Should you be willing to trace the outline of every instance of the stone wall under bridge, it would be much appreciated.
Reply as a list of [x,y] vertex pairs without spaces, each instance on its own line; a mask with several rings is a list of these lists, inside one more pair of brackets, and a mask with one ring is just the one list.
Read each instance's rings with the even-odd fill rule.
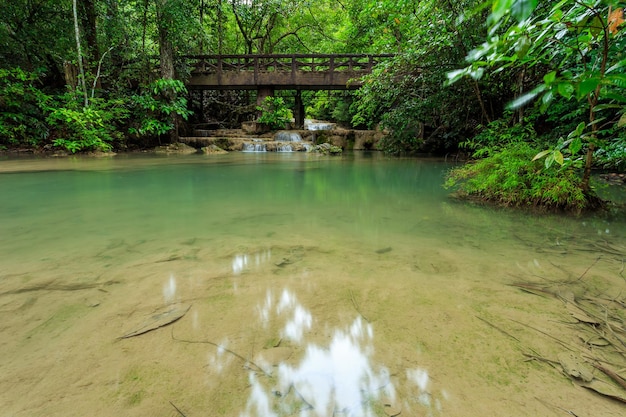
[[[377,150],[378,142],[384,137],[385,133],[381,131],[336,128],[331,130],[293,130],[250,135],[239,129],[229,130],[224,129],[212,130],[194,130],[194,136],[186,137],[180,137],[179,141],[199,149],[211,145],[215,145],[227,151],[243,151],[247,143],[264,144],[267,151],[278,151],[282,143],[289,143],[294,151],[305,151],[307,145],[313,145],[327,143],[340,147],[344,150]],[[302,142],[284,142],[280,139],[280,135],[285,133],[300,135]]]

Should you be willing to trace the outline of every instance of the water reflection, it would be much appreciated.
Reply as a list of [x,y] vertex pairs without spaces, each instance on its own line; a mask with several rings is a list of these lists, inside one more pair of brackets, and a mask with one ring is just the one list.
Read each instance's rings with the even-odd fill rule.
[[174,301],[176,294],[176,279],[174,275],[170,274],[169,280],[164,284],[163,289],[163,295],[165,304],[167,304],[173,301]]
[[[278,322],[280,330],[280,346],[270,347],[255,358],[256,371],[252,370],[248,373],[251,390],[245,408],[239,417],[272,417],[298,415],[302,417],[342,416],[359,417],[377,416],[385,412],[389,415],[397,415],[402,408],[409,408],[408,403],[403,404],[397,397],[396,388],[387,367],[374,361],[374,327],[358,316],[348,327],[332,329],[329,343],[306,342],[312,332],[314,323],[326,329],[327,323],[316,323],[310,311],[300,304],[294,292],[284,289],[279,297],[275,297],[272,291],[268,291],[262,305],[258,309],[259,317],[265,329],[273,328]],[[431,411],[439,411],[442,405],[437,401],[430,401],[428,372],[423,369],[408,369],[405,380],[414,387],[404,387],[416,401]],[[273,359],[271,353],[280,353]]]
[[251,266],[258,267],[267,262],[271,261],[271,250],[267,249],[250,254],[239,254],[235,255],[232,261],[232,270],[235,275],[239,275]]

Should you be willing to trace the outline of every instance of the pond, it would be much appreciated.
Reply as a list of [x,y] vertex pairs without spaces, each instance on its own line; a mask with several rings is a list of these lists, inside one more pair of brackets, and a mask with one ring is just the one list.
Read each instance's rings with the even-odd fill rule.
[[[542,415],[623,416],[623,404],[598,394],[593,385],[615,386],[593,363],[620,370],[611,347],[622,351],[625,290],[626,220],[613,218],[542,216],[456,203],[440,185],[450,165],[442,161],[388,158],[366,153],[333,158],[304,154],[234,154],[215,156],[117,156],[112,158],[10,159],[0,161],[0,397],[3,416],[227,416],[250,417],[291,416],[537,416]],[[577,379],[562,359],[564,352],[590,367],[595,380]],[[607,322],[592,322],[591,302],[603,306]],[[614,334],[590,339],[606,323]]]

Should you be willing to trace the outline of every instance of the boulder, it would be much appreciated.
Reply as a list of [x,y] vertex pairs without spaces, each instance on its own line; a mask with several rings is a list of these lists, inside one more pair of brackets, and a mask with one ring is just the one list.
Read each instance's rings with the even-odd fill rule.
[[216,145],[210,145],[201,148],[202,153],[207,154],[226,154],[229,152],[225,150]]
[[173,143],[167,145],[156,147],[154,150],[155,153],[164,154],[189,154],[198,153],[197,149],[194,148],[186,144],[182,143]]

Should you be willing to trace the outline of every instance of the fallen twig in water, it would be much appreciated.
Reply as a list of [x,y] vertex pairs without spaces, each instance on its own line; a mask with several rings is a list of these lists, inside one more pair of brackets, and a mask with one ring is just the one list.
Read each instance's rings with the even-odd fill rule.
[[505,335],[511,338],[520,343],[521,343],[519,339],[502,329],[488,321],[478,316],[474,316],[485,323],[490,326],[499,331]]
[[606,393],[599,390],[593,387],[586,385],[580,385],[583,387],[594,392],[603,396],[617,401],[626,404],[626,399],[616,395]]
[[598,261],[602,258],[602,255],[600,255],[583,273],[578,279],[577,281],[583,280],[582,279],[592,267],[596,265]]
[[179,339],[175,337],[172,329],[171,334],[171,338],[176,341],[185,343],[196,344],[207,344],[211,345],[228,353],[240,359],[246,364],[252,365],[256,371],[260,372],[269,377],[273,376],[267,372],[261,367],[255,363],[241,355],[227,348],[222,345],[207,340],[203,341],[193,340]]
[[605,374],[624,389],[626,390],[626,381],[623,377],[612,370],[603,366],[598,364],[592,363],[592,366],[601,371]]
[[543,334],[548,337],[554,340],[561,345],[567,349],[571,351],[576,352],[576,349],[572,347],[565,342],[553,336],[548,333],[534,327],[522,322],[512,319],[509,318],[509,320],[529,328]]
[[349,290],[352,303],[355,309],[359,314],[366,322],[370,323],[370,320],[361,312],[357,303],[354,297],[352,290]]
[[573,411],[551,404],[546,401],[536,397],[535,398],[546,406],[552,407],[561,411],[565,412],[565,413],[575,417],[579,417]]
[[175,404],[170,401],[169,402],[176,410],[182,417],[187,417]]

